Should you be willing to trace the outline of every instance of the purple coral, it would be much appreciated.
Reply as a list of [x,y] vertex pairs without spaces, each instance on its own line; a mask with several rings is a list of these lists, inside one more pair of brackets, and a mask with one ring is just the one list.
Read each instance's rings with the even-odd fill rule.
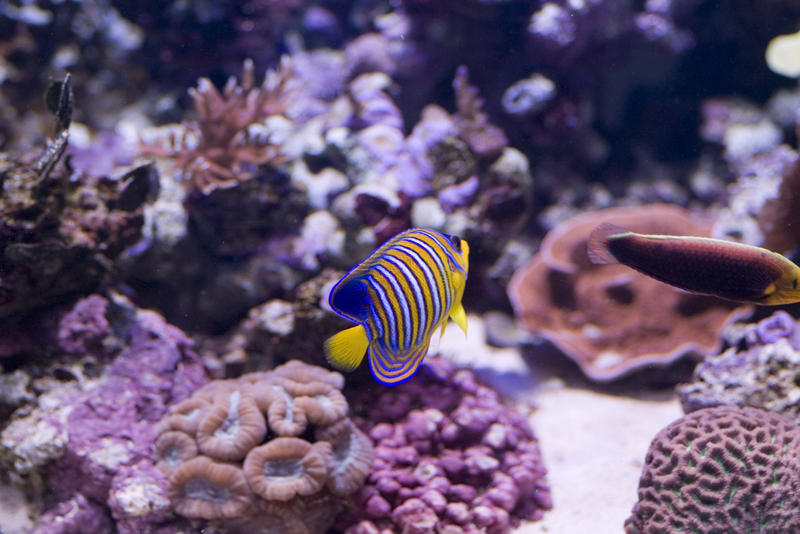
[[800,350],[800,329],[793,317],[783,310],[778,310],[770,316],[756,323],[755,331],[759,342],[766,345],[777,342],[780,338],[786,338],[791,346],[796,350]]
[[678,386],[678,390],[684,410],[688,412],[719,405],[751,406],[782,414],[796,420],[800,419],[800,407],[797,402],[800,391],[797,382],[797,370],[800,365],[800,328],[794,318],[784,311],[780,310],[754,324],[738,325],[730,332],[739,334],[729,341],[733,345],[720,354],[708,357],[696,367],[690,380]]
[[667,534],[680,531],[708,534],[723,532],[748,532],[779,533],[797,532],[800,528],[800,501],[798,472],[800,468],[800,431],[792,420],[777,414],[753,408],[720,406],[693,412],[667,426],[654,439],[647,454],[639,485],[639,499],[625,525],[626,534]]
[[503,405],[496,392],[478,383],[470,370],[457,370],[444,358],[434,358],[427,362],[418,378],[390,390],[384,390],[376,397],[370,391],[369,402],[352,401],[355,406],[365,406],[369,409],[358,422],[363,427],[371,427],[370,436],[375,443],[375,463],[366,485],[354,497],[355,509],[340,526],[348,534],[387,531],[423,533],[435,531],[458,532],[507,532],[522,520],[537,520],[552,504],[538,445],[523,415]]
[[[121,532],[130,533],[137,532],[141,516],[162,518],[165,506],[159,503],[158,488],[164,488],[163,476],[140,463],[149,458],[154,432],[154,425],[164,414],[169,403],[181,400],[206,381],[205,373],[194,352],[190,339],[154,312],[137,310],[122,298],[110,301],[104,297],[93,295],[83,300],[62,320],[59,339],[64,345],[61,349],[71,352],[84,347],[83,356],[105,357],[112,346],[118,347],[107,374],[98,380],[86,383],[83,389],[66,389],[55,406],[44,405],[28,417],[34,422],[33,431],[42,434],[37,438],[12,432],[14,425],[24,425],[25,416],[15,420],[3,434],[3,444],[18,454],[27,449],[28,461],[14,465],[23,477],[39,467],[47,477],[51,496],[35,532],[48,533],[62,532],[103,533],[109,529],[109,506]],[[96,343],[98,336],[117,339],[106,346]],[[38,446],[25,445],[26,438],[44,442]],[[77,521],[73,528],[64,523],[64,517]],[[93,353],[93,348],[104,352]]]

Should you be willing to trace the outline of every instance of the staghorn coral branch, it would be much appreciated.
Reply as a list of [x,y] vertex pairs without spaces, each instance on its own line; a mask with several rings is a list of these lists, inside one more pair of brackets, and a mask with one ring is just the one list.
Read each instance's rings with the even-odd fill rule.
[[254,63],[251,59],[244,60],[240,83],[233,75],[229,78],[220,92],[208,78],[199,78],[197,86],[188,90],[197,114],[197,120],[182,124],[179,132],[172,130],[163,139],[152,144],[143,144],[143,152],[172,159],[190,188],[206,193],[218,186],[224,186],[232,182],[250,179],[255,175],[257,166],[270,163],[278,163],[284,160],[280,148],[269,134],[254,136],[247,131],[251,125],[260,124],[269,116],[283,113],[291,101],[295,87],[292,83],[293,69],[289,58],[283,58],[277,70],[268,70],[261,85],[255,85]]

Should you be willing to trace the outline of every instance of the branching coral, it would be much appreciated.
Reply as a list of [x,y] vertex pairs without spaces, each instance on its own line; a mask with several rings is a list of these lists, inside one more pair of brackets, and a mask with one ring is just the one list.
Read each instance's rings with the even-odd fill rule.
[[625,525],[626,534],[668,534],[679,531],[706,534],[726,532],[758,532],[774,534],[800,531],[800,431],[791,419],[759,409],[721,406],[696,411],[670,424],[655,437],[647,454],[638,490],[639,499]]
[[208,78],[200,78],[197,87],[189,90],[198,117],[197,121],[186,123],[176,131],[172,131],[159,143],[143,147],[152,154],[173,159],[187,182],[195,189],[207,193],[217,187],[224,187],[256,176],[258,165],[281,162],[280,146],[271,141],[269,129],[263,124],[266,118],[284,111],[291,95],[292,75],[291,61],[285,57],[278,70],[268,70],[261,85],[255,86],[254,63],[245,59],[241,83],[231,76],[220,93]]
[[594,265],[587,259],[586,246],[589,234],[598,224],[609,222],[641,233],[688,235],[708,235],[708,225],[695,219],[684,209],[666,205],[651,205],[639,207],[616,208],[580,215],[561,224],[546,236],[538,253],[514,275],[508,290],[518,320],[524,327],[545,337],[578,363],[587,376],[598,381],[611,380],[647,365],[666,365],[690,351],[709,353],[719,348],[721,329],[734,319],[749,313],[749,308],[707,297],[685,293],[619,265]]
[[484,103],[476,88],[469,85],[467,67],[461,66],[457,69],[453,84],[456,98],[457,110],[454,119],[460,134],[469,144],[472,150],[478,155],[483,157],[497,155],[508,144],[508,140],[501,129],[489,123],[488,117],[482,108]]
[[[158,466],[169,478],[169,495],[176,513],[186,517],[208,519],[236,519],[217,526],[236,532],[258,532],[261,524],[273,525],[279,531],[302,533],[321,532],[330,525],[343,498],[363,484],[372,463],[372,444],[347,418],[348,405],[341,392],[343,376],[297,361],[292,361],[268,372],[250,373],[235,379],[212,382],[197,391],[188,399],[174,406],[160,423],[153,453]],[[309,507],[317,505],[328,512],[309,514]]]

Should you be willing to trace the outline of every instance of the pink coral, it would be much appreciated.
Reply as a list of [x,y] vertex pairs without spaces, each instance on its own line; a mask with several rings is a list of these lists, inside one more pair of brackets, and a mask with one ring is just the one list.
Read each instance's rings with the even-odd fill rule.
[[749,314],[751,308],[703,296],[688,294],[619,265],[594,265],[587,259],[586,244],[590,232],[601,223],[608,222],[642,233],[708,236],[709,224],[699,220],[682,208],[661,204],[647,206],[614,208],[580,215],[561,224],[546,236],[538,253],[513,276],[507,291],[522,326],[545,337],[578,363],[588,378],[599,381],[612,380],[648,365],[667,365],[688,352],[710,353],[719,349],[721,329],[734,320]]
[[292,76],[291,65],[288,60],[282,61],[279,71],[268,71],[260,87],[255,85],[254,65],[252,60],[245,60],[241,84],[231,76],[220,93],[208,78],[200,78],[197,87],[189,91],[195,106],[199,121],[187,124],[182,133],[170,135],[164,143],[143,147],[153,154],[173,158],[192,187],[206,193],[219,186],[225,186],[255,176],[254,168],[259,164],[281,161],[279,146],[271,142],[268,135],[261,137],[254,135],[249,128],[271,115],[281,113],[288,104]]

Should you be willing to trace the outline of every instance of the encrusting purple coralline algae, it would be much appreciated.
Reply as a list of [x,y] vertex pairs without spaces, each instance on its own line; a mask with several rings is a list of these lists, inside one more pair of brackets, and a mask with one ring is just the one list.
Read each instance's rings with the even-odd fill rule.
[[492,534],[508,533],[523,520],[537,520],[553,505],[538,444],[523,415],[502,403],[497,392],[477,382],[472,371],[465,369],[458,370],[444,357],[427,358],[415,379],[393,388],[381,389],[376,396],[374,391],[355,392],[351,397],[351,407],[372,407],[353,419],[369,433],[375,444],[375,458],[372,471],[365,486],[355,494],[353,510],[336,526],[347,534],[372,534],[396,532],[415,534],[434,532],[453,534],[486,532]]
[[170,515],[165,479],[154,467],[150,458],[156,423],[163,417],[168,405],[184,399],[195,389],[207,381],[206,374],[192,348],[193,341],[155,312],[139,310],[122,297],[108,298],[92,295],[76,303],[74,309],[63,316],[58,326],[58,343],[53,352],[81,355],[82,360],[109,361],[108,369],[98,378],[76,376],[62,383],[56,382],[38,398],[38,408],[22,407],[0,434],[0,463],[10,479],[26,485],[32,493],[40,492],[42,514],[33,530],[34,534],[99,534],[109,532],[113,519],[119,534],[141,533],[143,524],[152,525]]
[[781,414],[800,421],[800,407],[798,403],[800,392],[797,381],[797,376],[800,369],[800,328],[794,318],[785,311],[780,310],[756,323],[732,325],[726,332],[727,341],[732,346],[718,355],[708,357],[696,367],[691,379],[677,388],[684,411],[688,413],[704,408],[720,405],[749,406]]

